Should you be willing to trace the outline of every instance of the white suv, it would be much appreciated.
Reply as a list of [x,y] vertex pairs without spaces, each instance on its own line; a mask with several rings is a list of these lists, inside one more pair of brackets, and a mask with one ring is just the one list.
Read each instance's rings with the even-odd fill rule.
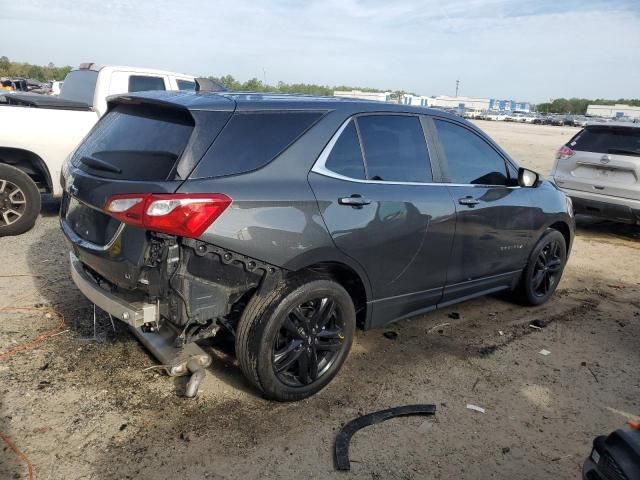
[[640,225],[640,123],[610,122],[605,124],[589,124],[557,151],[556,162],[551,174],[556,184],[572,199],[575,212],[602,217],[616,221]]

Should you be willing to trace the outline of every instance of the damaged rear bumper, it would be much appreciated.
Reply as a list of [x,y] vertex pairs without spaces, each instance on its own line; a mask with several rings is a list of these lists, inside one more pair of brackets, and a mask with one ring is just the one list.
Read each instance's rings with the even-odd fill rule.
[[205,375],[205,368],[211,364],[212,358],[194,342],[178,346],[176,342],[177,331],[171,327],[160,316],[159,304],[140,302],[128,302],[102,288],[85,270],[82,264],[74,254],[70,253],[71,274],[74,282],[81,292],[92,302],[101,309],[126,323],[141,342],[158,360],[169,376],[175,376],[192,375],[185,389],[185,396],[193,397],[197,394],[197,390]]
[[132,327],[137,328],[147,323],[155,322],[159,322],[159,308],[157,304],[138,302],[132,302],[130,303],[100,287],[84,269],[83,265],[73,253],[70,253],[71,275],[74,282],[80,291],[93,303],[102,310],[123,321]]

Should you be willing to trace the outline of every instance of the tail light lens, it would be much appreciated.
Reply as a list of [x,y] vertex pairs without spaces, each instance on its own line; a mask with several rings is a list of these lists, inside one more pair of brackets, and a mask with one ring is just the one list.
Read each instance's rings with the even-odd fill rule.
[[574,155],[575,153],[574,151],[565,145],[561,147],[558,151],[556,155],[556,159],[559,160],[564,160]]
[[184,237],[197,238],[221,215],[232,202],[230,198],[223,194],[127,194],[111,196],[107,201],[104,208],[107,213],[125,223],[150,230]]

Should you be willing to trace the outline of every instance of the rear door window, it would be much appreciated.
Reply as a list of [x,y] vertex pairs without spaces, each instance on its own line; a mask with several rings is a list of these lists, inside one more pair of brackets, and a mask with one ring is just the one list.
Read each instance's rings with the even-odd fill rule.
[[260,112],[241,112],[235,114],[202,159],[191,178],[199,178],[216,177],[239,174],[258,169],[268,164],[280,154],[320,118],[324,112],[258,111]]
[[346,128],[342,132],[332,149],[325,163],[325,168],[340,175],[351,178],[364,180],[366,178],[364,164],[359,140],[356,128],[354,122],[350,121]]
[[640,128],[609,126],[587,127],[570,141],[568,145],[573,150],[605,154],[640,155]]
[[507,185],[508,178],[505,161],[485,140],[470,130],[459,125],[446,121],[434,119],[438,136],[446,158],[448,170],[449,182],[456,184],[499,185]]
[[402,115],[367,115],[358,117],[357,121],[364,152],[368,179],[373,180],[408,182],[432,182],[433,178],[424,133],[418,116]]
[[147,76],[137,75],[132,75],[129,77],[128,88],[128,92],[150,91],[157,90],[165,90],[165,83],[162,77]]
[[75,153],[72,162],[75,166],[94,175],[107,178],[134,180],[164,180],[176,164],[188,142],[194,126],[193,118],[186,112],[151,106],[129,105],[118,105],[100,120]]

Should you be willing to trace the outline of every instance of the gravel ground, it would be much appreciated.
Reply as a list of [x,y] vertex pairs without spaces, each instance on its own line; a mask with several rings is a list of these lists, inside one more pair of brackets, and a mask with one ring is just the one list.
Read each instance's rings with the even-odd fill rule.
[[[394,341],[383,336],[384,329],[358,333],[349,359],[333,383],[315,397],[293,404],[268,403],[249,389],[224,343],[207,345],[216,358],[196,400],[178,397],[184,382],[145,369],[155,362],[121,324],[113,331],[107,317],[99,314],[94,338],[91,306],[76,290],[69,278],[65,244],[57,225],[55,205],[48,205],[34,230],[20,237],[0,239],[0,428],[31,461],[37,479],[137,479],[328,478],[403,479],[424,478],[497,479],[580,478],[580,466],[594,436],[623,427],[628,418],[640,414],[640,261],[639,228],[580,218],[573,252],[557,294],[545,307],[521,308],[502,298],[486,297],[388,327],[399,334]],[[548,173],[555,150],[576,132],[573,128],[486,122],[477,122],[523,165]],[[334,438],[341,425],[360,414],[409,403],[436,403],[436,416],[399,418],[358,432],[351,444],[352,474],[335,473],[332,455]],[[0,478],[27,478],[26,464],[0,441]],[[66,316],[63,333],[3,359],[3,353],[53,328],[59,320],[48,308],[53,307]],[[486,408],[485,414],[467,410],[468,402]],[[40,310],[8,310],[19,305]]]

